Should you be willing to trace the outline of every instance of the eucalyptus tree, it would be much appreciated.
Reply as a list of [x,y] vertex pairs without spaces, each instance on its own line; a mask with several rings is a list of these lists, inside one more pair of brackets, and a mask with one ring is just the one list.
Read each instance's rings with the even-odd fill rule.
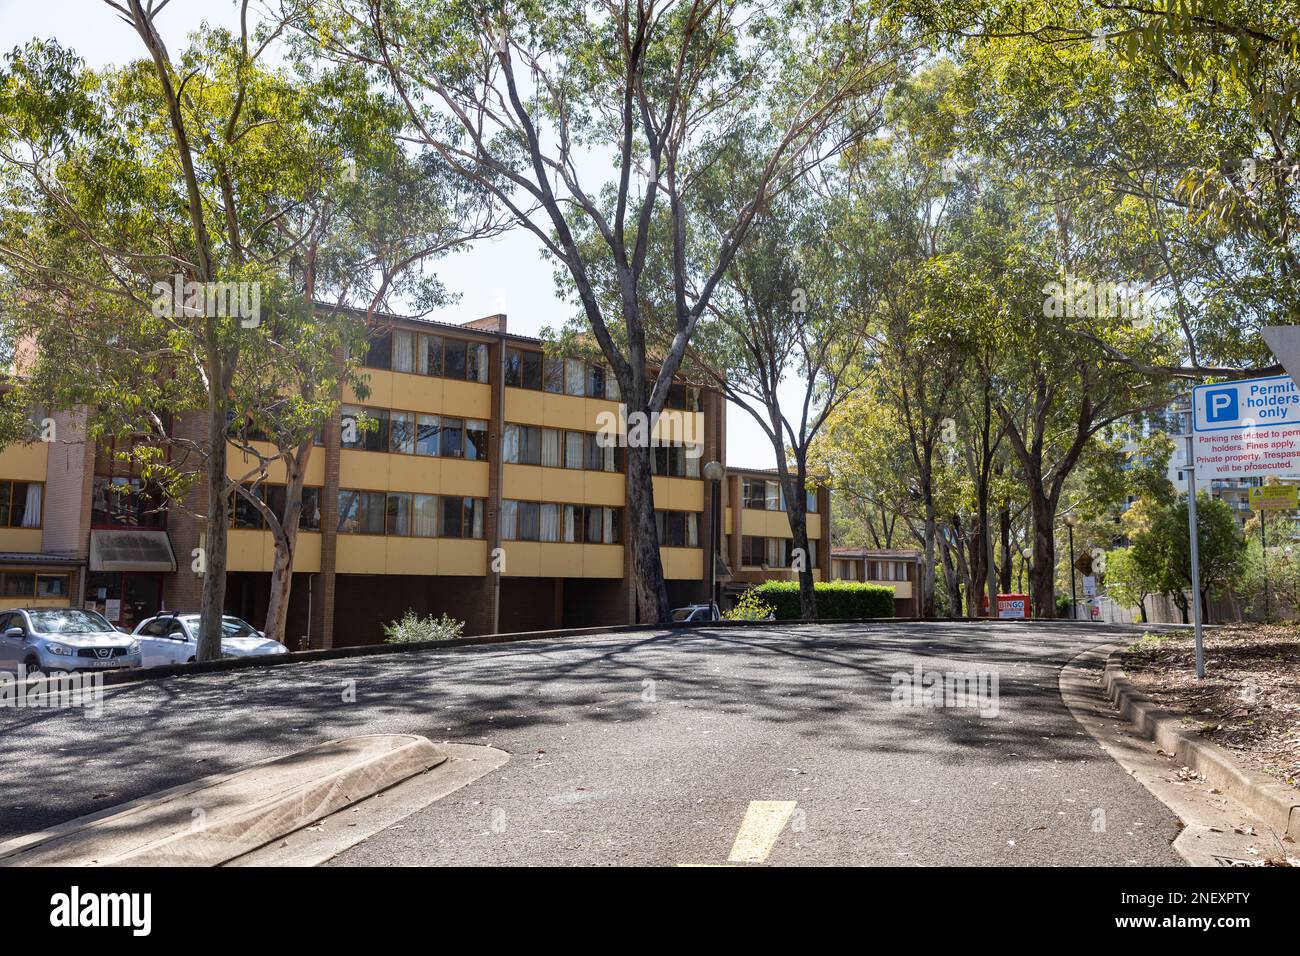
[[[662,412],[689,341],[754,221],[776,193],[856,136],[861,108],[896,78],[900,37],[884,3],[831,0],[795,6],[762,0],[651,0],[639,4],[495,2],[467,0],[325,0],[317,9],[309,36],[324,56],[365,64],[402,99],[408,110],[411,139],[436,150],[467,182],[491,197],[564,268],[587,325],[617,380],[630,420],[648,421]],[[627,499],[638,604],[646,619],[667,621],[669,608],[656,534],[649,448],[636,441],[627,448]],[[730,216],[707,236],[693,236],[691,211],[701,177],[741,134],[749,139],[756,161],[732,182]],[[652,351],[643,313],[651,239],[659,212],[667,212],[673,316],[667,347]],[[603,303],[594,270],[610,269],[619,292],[614,309]],[[687,250],[708,242],[713,252],[702,266]],[[583,235],[596,237],[595,252],[583,250]]]
[[[165,3],[106,0],[107,7],[137,35],[143,58],[123,66],[94,71],[56,43],[35,41],[9,55],[0,79],[0,261],[5,322],[15,335],[38,346],[26,355],[27,392],[52,407],[85,409],[88,440],[116,445],[143,478],[161,485],[174,507],[193,490],[199,492],[205,531],[191,567],[203,575],[199,659],[219,657],[232,499],[242,484],[265,480],[273,463],[305,465],[312,436],[331,415],[339,387],[355,379],[362,348],[335,362],[353,336],[355,317],[338,308],[317,313],[310,300],[324,292],[338,305],[382,307],[396,275],[428,244],[394,240],[401,232],[384,228],[383,196],[352,184],[363,144],[394,139],[389,110],[358,69],[313,76],[272,64],[288,20],[251,20],[245,2],[238,32],[203,26],[173,58],[157,21]],[[242,441],[253,462],[241,476],[229,454],[232,421],[242,417],[273,437],[272,453]],[[277,536],[277,590],[286,605],[293,544]],[[284,628],[281,606],[271,628]]]

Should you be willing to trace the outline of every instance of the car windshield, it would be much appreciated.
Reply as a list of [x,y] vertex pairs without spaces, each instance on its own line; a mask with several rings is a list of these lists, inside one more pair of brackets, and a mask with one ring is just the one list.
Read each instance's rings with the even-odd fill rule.
[[689,621],[696,610],[694,607],[678,608],[672,612],[672,621],[679,622]]
[[[244,621],[236,617],[228,616],[222,620],[223,639],[250,637],[260,637],[257,631]],[[200,615],[188,615],[180,618],[197,638],[200,625]]]
[[103,616],[96,612],[77,609],[60,609],[58,610],[42,610],[28,612],[35,632],[46,634],[82,634],[112,632],[116,630]]

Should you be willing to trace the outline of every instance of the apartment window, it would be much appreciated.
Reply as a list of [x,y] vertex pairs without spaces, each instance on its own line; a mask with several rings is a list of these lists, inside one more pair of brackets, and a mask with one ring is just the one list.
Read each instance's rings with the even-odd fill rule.
[[602,366],[593,364],[587,367],[587,384],[586,393],[588,397],[597,398],[606,398],[606,369]]
[[468,360],[468,343],[458,340],[444,340],[444,377],[455,379],[463,379],[467,378]]
[[480,420],[465,420],[465,431],[464,456],[467,460],[488,460],[488,426],[486,421]]
[[349,406],[344,406],[341,413],[341,447],[349,449],[383,452],[389,451],[390,433],[390,415],[387,410]]
[[40,528],[42,524],[42,508],[44,484],[37,482],[26,482],[0,481],[0,526],[15,528]]
[[412,498],[411,513],[411,535],[419,537],[436,537],[438,528],[438,499],[436,495],[422,494],[413,494]]
[[698,478],[700,474],[700,454],[691,454],[698,449],[699,445],[662,445],[651,448],[651,468],[652,474],[664,476]]
[[[123,527],[164,528],[165,520],[161,493],[155,486],[147,485],[138,478],[100,476],[94,477],[92,493],[92,527]],[[0,483],[0,504],[9,500],[9,512],[0,515],[0,526],[31,526],[25,524],[13,525],[15,510],[12,498],[4,489],[5,483]],[[33,509],[24,501],[23,522],[29,521],[32,514],[39,522],[39,506]],[[27,493],[30,502],[31,489]]]
[[699,513],[675,511],[656,511],[656,522],[660,545],[666,547],[699,547]]
[[561,540],[561,519],[563,515],[564,506],[553,503],[541,503],[539,519],[539,540],[545,542],[557,542]]
[[441,421],[441,430],[440,453],[443,457],[463,457],[464,419],[443,417]]
[[506,361],[506,385],[521,388],[541,390],[543,383],[543,353],[535,351],[508,347]]
[[532,426],[513,424],[506,424],[504,428],[502,453],[504,462],[519,464],[538,465],[542,463],[542,429]]
[[389,414],[389,429],[390,435],[389,450],[394,453],[407,454],[413,454],[415,449],[416,429],[416,419],[414,413],[394,411]]
[[441,531],[442,536],[452,538],[483,538],[483,516],[485,504],[481,499],[441,496],[441,512],[442,516]]
[[775,481],[765,481],[766,503],[766,510],[773,511],[782,510],[780,495],[780,484]]
[[387,370],[392,368],[392,340],[390,334],[371,336],[363,365],[369,368]]
[[767,538],[767,566],[774,568],[784,568],[790,566],[790,540],[781,538]]
[[[301,509],[299,519],[299,530],[317,532],[321,530],[321,502],[322,488],[306,485],[302,490]],[[267,486],[266,500],[275,514],[281,517],[284,513],[286,488],[282,485]]]
[[485,383],[489,381],[489,368],[488,347],[486,343],[467,343],[466,378],[470,381]]
[[563,432],[555,429],[543,429],[541,435],[541,464],[546,467],[560,467],[563,462]]
[[35,593],[35,575],[30,572],[5,572],[0,578],[4,597],[32,597]]
[[565,467],[572,469],[582,469],[584,465],[584,436],[582,432],[568,431],[565,434]]
[[386,500],[386,516],[385,533],[394,536],[409,536],[411,532],[411,518],[412,496],[407,493],[388,493]]
[[543,360],[543,390],[549,393],[560,394],[564,393],[564,358],[545,354]]
[[36,597],[41,598],[69,598],[69,576],[65,574],[37,574],[36,579]]
[[417,369],[420,374],[435,376],[441,376],[443,372],[443,340],[441,336],[431,335],[421,335],[419,348]]
[[386,495],[382,492],[352,491],[339,491],[338,520],[338,533],[375,534],[384,534],[386,519]]
[[567,358],[565,362],[565,393],[572,396],[584,396],[586,388],[586,365],[581,359]]
[[701,391],[699,387],[687,385],[683,383],[674,383],[671,387],[664,407],[679,410],[697,412],[701,410]]
[[742,565],[749,567],[760,567],[767,562],[766,538],[750,536],[742,536]]
[[416,348],[417,338],[414,332],[398,330],[392,334],[392,371],[410,373],[416,370]]
[[417,419],[417,428],[414,446],[416,455],[437,456],[439,452],[440,434],[440,420],[438,416],[420,414]]
[[596,434],[589,433],[584,435],[584,448],[585,466],[587,470],[611,472],[616,471],[615,449],[613,445],[601,445]]
[[[254,503],[250,502],[244,494],[236,492],[233,496],[233,513],[231,517],[232,528],[241,529],[260,529],[266,526],[261,512]],[[252,489],[252,495],[260,500],[264,494],[264,489],[260,486]]]

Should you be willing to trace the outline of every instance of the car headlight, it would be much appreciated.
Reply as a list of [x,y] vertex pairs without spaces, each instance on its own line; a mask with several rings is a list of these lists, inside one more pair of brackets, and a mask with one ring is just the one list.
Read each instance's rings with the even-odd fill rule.
[[132,640],[128,647],[128,654],[133,655],[139,653],[141,649],[141,645],[139,640]]
[[63,656],[71,656],[74,652],[69,648],[58,643],[46,642],[45,649],[51,654]]

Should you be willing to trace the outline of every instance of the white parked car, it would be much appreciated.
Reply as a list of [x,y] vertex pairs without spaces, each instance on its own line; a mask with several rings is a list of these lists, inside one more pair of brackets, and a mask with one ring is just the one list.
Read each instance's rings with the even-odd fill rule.
[[[133,635],[140,643],[142,666],[146,667],[191,662],[196,659],[200,617],[197,613],[164,613],[140,622]],[[237,617],[226,615],[223,619],[222,655],[229,658],[284,654],[289,651],[284,645],[266,638],[264,634]]]
[[140,645],[133,637],[118,630],[97,612],[79,609],[22,608],[0,612],[0,671],[16,674],[20,666],[28,673],[140,667]]
[[716,604],[697,604],[675,609],[671,613],[671,618],[674,623],[697,623],[721,620],[721,614]]

